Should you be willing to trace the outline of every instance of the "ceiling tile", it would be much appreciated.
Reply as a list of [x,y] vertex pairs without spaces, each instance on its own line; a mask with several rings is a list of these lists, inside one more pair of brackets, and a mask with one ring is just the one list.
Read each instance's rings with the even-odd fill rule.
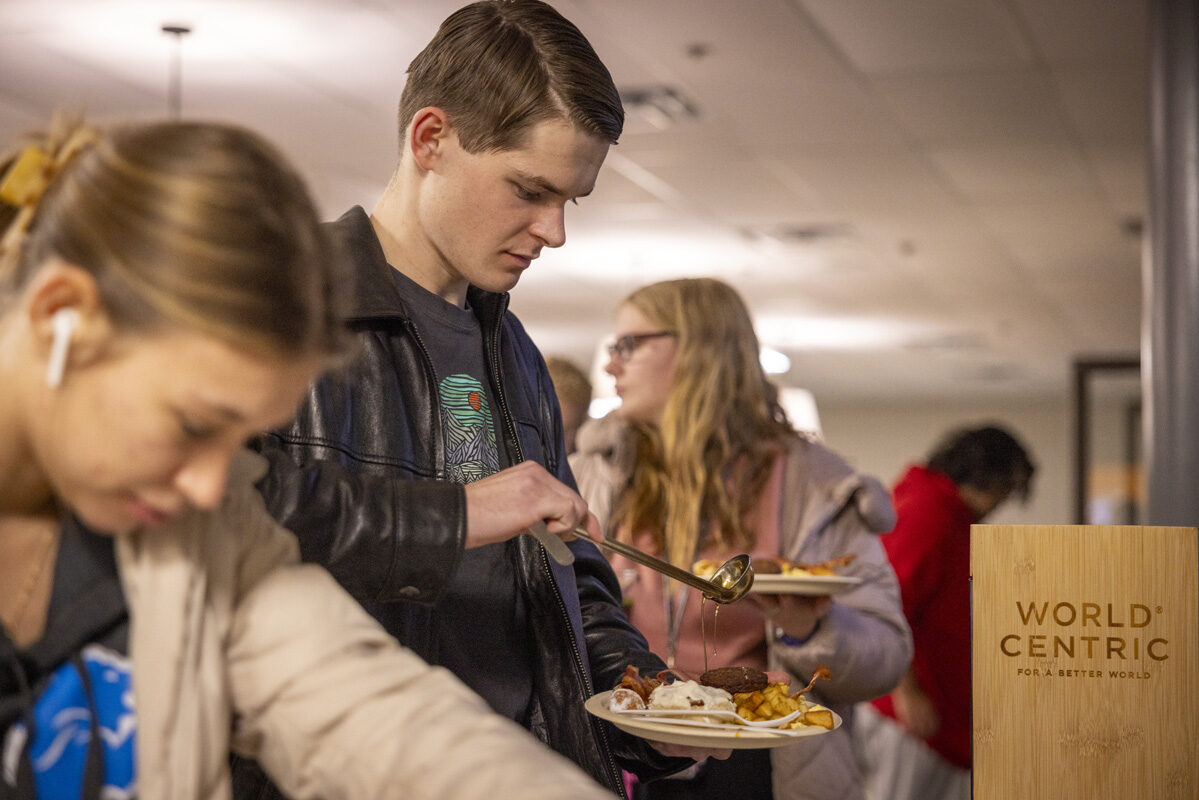
[[873,75],[985,68],[1029,66],[1034,60],[1031,47],[1004,4],[995,0],[976,0],[964,3],[959,0],[906,0],[902,3],[873,0],[795,0],[827,34],[831,40],[861,72]]
[[1147,42],[1148,0],[1012,0],[1024,25],[1030,32],[1042,57],[1050,64],[1113,61],[1144,63]]
[[852,154],[824,155],[816,157],[791,157],[769,159],[764,162],[773,169],[781,181],[803,187],[812,192],[832,209],[859,212],[908,206],[922,208],[953,205],[956,201],[951,188],[935,167],[917,154],[899,149],[887,151],[876,150]]
[[1050,142],[1044,144],[959,146],[943,148],[930,148],[929,156],[965,199],[979,203],[1019,200],[1035,201],[1065,197],[1090,196],[1098,192],[1097,182],[1088,170],[1085,159],[1077,147]]
[[1122,222],[1106,203],[1082,200],[1064,201],[1053,203],[1026,203],[982,206],[979,210],[980,216],[1018,261],[1034,275],[1043,276],[1089,275],[1093,278],[1138,267],[1140,258],[1140,240],[1129,238],[1122,228]]
[[1055,89],[1043,70],[1026,68],[1017,70],[976,70],[881,78],[873,81],[878,93],[901,125],[920,142],[931,145],[984,142],[1067,142],[1072,135]]
[[1134,152],[1142,151],[1148,136],[1148,76],[1144,70],[1135,68],[1105,67],[1071,67],[1054,70],[1052,78],[1060,96],[1062,105],[1069,117],[1080,140],[1090,145],[1105,146],[1123,146]]

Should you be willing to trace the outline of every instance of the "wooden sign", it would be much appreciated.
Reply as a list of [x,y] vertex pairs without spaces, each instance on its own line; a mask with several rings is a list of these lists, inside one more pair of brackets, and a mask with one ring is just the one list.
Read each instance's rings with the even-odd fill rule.
[[1195,800],[1199,795],[1199,535],[1194,528],[1124,526],[974,525],[971,532],[973,724],[973,787],[975,800]]

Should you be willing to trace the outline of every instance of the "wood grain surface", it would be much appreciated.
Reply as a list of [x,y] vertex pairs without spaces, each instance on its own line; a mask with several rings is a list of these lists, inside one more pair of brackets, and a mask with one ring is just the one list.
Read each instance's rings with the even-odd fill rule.
[[1194,528],[1132,526],[974,525],[971,532],[974,800],[1194,800],[1199,797],[1199,536]]

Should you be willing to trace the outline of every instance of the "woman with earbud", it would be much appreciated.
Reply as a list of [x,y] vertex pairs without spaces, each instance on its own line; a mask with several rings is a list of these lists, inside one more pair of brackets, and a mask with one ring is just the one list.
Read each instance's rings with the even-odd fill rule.
[[346,352],[338,305],[347,278],[323,237],[303,184],[270,147],[247,131],[218,125],[165,123],[96,131],[68,124],[0,164],[0,621],[0,798],[229,798],[229,748],[258,759],[290,797],[305,798],[608,797],[597,785],[513,724],[493,714],[458,681],[399,647],[317,566],[299,566],[294,538],[270,521],[252,484],[264,467],[241,447],[248,437],[287,420],[312,379]]
[[[750,595],[738,603],[707,611],[707,659],[699,593],[615,555],[612,560],[618,575],[626,575],[631,620],[646,636],[655,652],[666,653],[685,673],[700,674],[708,665],[784,669],[797,687],[807,684],[817,666],[829,666],[833,679],[819,682],[810,696],[848,717],[853,703],[891,691],[908,666],[912,650],[896,580],[877,535],[895,521],[886,489],[875,479],[857,474],[831,450],[792,429],[759,362],[759,346],[745,303],[729,285],[713,279],[686,279],[655,283],[635,290],[618,308],[607,372],[613,375],[621,404],[616,413],[582,427],[571,463],[581,493],[609,535],[665,557],[687,570],[700,558],[719,563],[738,553],[816,563],[850,554],[856,559],[842,571],[863,581],[855,589],[835,597]],[[777,750],[736,750],[727,762],[707,762],[691,774],[638,786],[643,798],[754,798],[852,800],[862,795],[845,727]]]

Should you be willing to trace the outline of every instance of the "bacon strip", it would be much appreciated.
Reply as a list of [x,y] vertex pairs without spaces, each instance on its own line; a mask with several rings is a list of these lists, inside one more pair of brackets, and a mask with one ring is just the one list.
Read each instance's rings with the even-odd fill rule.
[[628,665],[619,685],[621,687],[629,689],[637,694],[648,705],[650,693],[662,682],[654,678],[641,676],[637,667]]
[[818,666],[814,672],[810,683],[805,687],[790,695],[793,698],[798,698],[802,695],[810,691],[818,680],[831,680],[831,671],[825,666]]

